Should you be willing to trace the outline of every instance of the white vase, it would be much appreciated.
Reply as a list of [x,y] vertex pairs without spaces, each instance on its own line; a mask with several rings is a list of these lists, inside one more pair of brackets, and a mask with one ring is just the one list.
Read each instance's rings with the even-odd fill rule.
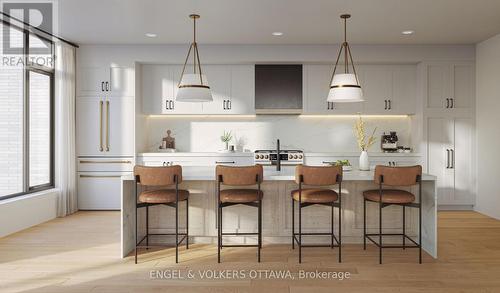
[[369,171],[370,169],[369,161],[369,157],[367,151],[362,151],[359,160],[359,169],[363,171]]

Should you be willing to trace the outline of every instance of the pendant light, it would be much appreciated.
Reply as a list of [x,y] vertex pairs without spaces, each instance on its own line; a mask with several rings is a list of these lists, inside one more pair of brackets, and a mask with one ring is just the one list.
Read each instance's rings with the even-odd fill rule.
[[[209,102],[213,101],[212,95],[207,80],[206,76],[202,73],[201,66],[196,38],[196,20],[201,17],[195,13],[188,16],[193,20],[193,41],[190,46],[188,52],[182,71],[178,86],[178,90],[176,96],[176,101],[181,102]],[[187,63],[192,52],[193,56],[193,73],[185,73]]]
[[[344,40],[339,51],[330,83],[330,89],[327,100],[329,102],[341,103],[344,102],[364,102],[362,91],[353,61],[349,44],[347,42],[347,19],[352,16],[348,14],[344,14],[340,16],[344,21]],[[337,69],[338,63],[342,54],[344,50],[344,73],[337,73]],[[352,68],[352,73],[349,72],[349,61]]]

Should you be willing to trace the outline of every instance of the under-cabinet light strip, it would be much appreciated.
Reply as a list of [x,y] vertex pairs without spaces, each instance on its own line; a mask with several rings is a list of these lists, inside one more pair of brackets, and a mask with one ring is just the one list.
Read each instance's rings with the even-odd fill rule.
[[[282,116],[296,116],[302,118],[355,118],[359,117],[368,118],[407,118],[411,115],[371,115],[369,114],[365,115],[361,114],[361,115],[348,114],[320,115],[309,114],[295,115],[277,115]],[[199,115],[187,114],[161,115],[155,114],[157,115],[147,115],[148,118],[254,118],[258,116],[266,117],[271,115],[220,115],[216,114],[212,115]]]

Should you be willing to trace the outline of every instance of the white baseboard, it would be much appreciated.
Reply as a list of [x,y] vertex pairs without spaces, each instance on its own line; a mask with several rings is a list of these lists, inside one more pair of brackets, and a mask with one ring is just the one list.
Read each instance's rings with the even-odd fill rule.
[[472,211],[474,210],[474,206],[472,205],[438,205],[437,209],[440,210],[444,210],[442,211],[448,210],[467,211]]
[[0,201],[0,229],[0,238],[50,220],[57,217],[57,190],[54,189],[43,191]]

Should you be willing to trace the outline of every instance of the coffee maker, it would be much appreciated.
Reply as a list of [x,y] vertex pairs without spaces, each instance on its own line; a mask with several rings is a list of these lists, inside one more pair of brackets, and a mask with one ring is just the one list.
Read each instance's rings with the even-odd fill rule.
[[398,139],[397,135],[395,131],[392,131],[387,134],[384,132],[381,138],[381,148],[383,152],[397,152],[398,148]]

